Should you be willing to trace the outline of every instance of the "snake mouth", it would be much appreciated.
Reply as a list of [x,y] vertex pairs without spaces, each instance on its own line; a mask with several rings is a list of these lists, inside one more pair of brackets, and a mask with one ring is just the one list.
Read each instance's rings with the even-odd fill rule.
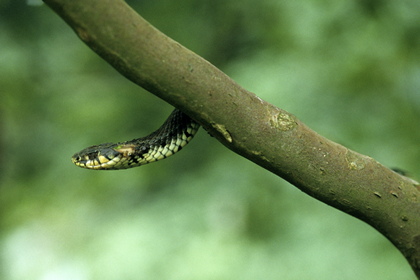
[[76,165],[80,167],[91,169],[99,170],[102,169],[115,169],[115,167],[123,158],[122,156],[118,156],[111,159],[107,157],[101,155],[96,158],[92,159],[84,159],[76,158],[72,159],[72,162]]

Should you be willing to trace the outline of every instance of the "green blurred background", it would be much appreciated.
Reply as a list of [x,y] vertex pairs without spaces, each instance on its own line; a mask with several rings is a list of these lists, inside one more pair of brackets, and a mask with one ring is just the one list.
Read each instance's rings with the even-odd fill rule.
[[[336,210],[304,194],[288,183],[228,150],[202,130],[181,153],[164,161],[125,171],[96,172],[77,168],[69,161],[72,154],[92,144],[133,139],[154,131],[173,110],[169,105],[126,80],[82,43],[73,32],[52,10],[36,1],[0,0],[0,279],[15,280],[26,279],[59,280],[114,279],[267,279],[416,279],[405,259],[385,238],[368,225]],[[264,99],[294,114],[317,132],[356,151],[371,156],[387,166],[403,168],[415,179],[419,180],[420,136],[420,42],[419,0],[322,0],[302,1],[268,0],[255,1],[245,0],[133,0],[127,2],[145,18],[166,34],[210,61],[247,89]]]

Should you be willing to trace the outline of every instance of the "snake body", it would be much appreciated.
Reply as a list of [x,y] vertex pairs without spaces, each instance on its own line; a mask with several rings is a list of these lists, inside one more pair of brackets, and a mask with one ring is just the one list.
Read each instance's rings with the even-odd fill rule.
[[199,128],[199,124],[179,110],[175,109],[159,129],[147,136],[129,141],[114,143],[105,143],[88,147],[77,153],[72,156],[72,162],[76,165],[83,168],[99,170],[112,170],[125,169],[143,165],[169,157],[182,149],[194,136]]

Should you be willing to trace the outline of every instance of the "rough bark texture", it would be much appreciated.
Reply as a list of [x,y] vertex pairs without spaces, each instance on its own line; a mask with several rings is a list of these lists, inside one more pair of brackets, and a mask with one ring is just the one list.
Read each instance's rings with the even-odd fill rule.
[[70,25],[84,42],[127,78],[185,112],[201,124],[222,143],[230,149],[283,178],[311,196],[362,220],[371,225],[384,235],[399,249],[409,262],[418,277],[420,277],[420,188],[419,183],[398,174],[385,167],[373,159],[350,150],[317,134],[302,123],[294,116],[264,101],[242,88],[211,64],[158,31],[135,12],[123,0],[43,0]]

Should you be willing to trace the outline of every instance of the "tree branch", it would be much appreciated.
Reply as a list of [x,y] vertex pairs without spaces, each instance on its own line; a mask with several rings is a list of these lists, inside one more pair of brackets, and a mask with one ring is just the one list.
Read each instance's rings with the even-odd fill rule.
[[43,0],[70,25],[84,42],[122,74],[135,83],[185,112],[201,124],[222,143],[230,149],[283,178],[311,196],[362,220],[371,225],[384,235],[399,249],[409,262],[416,274],[420,277],[420,187],[419,183],[398,174],[380,164],[372,158],[356,153],[317,134],[302,123],[293,115],[266,102],[242,88],[227,76],[211,64],[161,33],[142,18],[122,0]]

